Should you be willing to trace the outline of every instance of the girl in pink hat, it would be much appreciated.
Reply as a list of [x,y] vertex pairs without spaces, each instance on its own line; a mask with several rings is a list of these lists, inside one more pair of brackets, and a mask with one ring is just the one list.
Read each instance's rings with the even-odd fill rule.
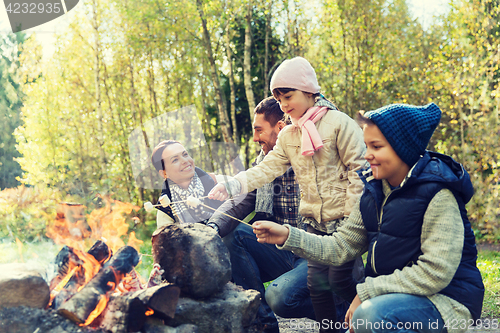
[[[274,148],[259,165],[239,174],[231,181],[217,185],[209,194],[210,198],[221,200],[227,199],[228,192],[232,195],[251,191],[264,185],[283,173],[291,165],[300,186],[301,198],[299,209],[308,232],[320,235],[332,235],[348,216],[362,191],[363,185],[356,171],[367,165],[364,158],[365,148],[362,131],[353,119],[341,112],[329,101],[321,95],[315,72],[309,62],[301,56],[285,61],[277,68],[271,80],[270,88],[284,113],[291,118],[292,124],[281,130]],[[313,261],[308,261],[308,284],[315,313],[321,332],[335,332],[336,312],[332,291],[350,302],[355,298],[357,281],[353,279],[352,274],[355,260],[336,267],[324,265]]]

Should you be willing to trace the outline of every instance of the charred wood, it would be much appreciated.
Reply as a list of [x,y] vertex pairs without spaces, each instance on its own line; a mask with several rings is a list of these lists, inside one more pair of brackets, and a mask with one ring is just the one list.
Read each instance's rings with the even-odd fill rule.
[[93,327],[97,327],[112,332],[112,333],[137,332],[141,330],[147,318],[146,314],[147,308],[138,298],[128,297],[130,296],[112,295],[105,309],[92,325]]
[[176,309],[180,294],[180,288],[174,284],[168,283],[163,283],[163,284],[132,293],[129,297],[139,299],[147,307],[154,310],[156,316],[163,318],[173,318],[175,314]]
[[58,312],[62,315],[78,323],[86,323],[90,315],[97,317],[98,314],[93,313],[101,302],[106,302],[110,292],[113,291],[120,281],[122,277],[133,269],[139,261],[139,255],[135,249],[129,246],[126,246],[121,248],[85,286],[71,298],[60,306]]
[[[65,302],[70,299],[85,282],[85,270],[83,267],[83,261],[75,252],[75,250],[65,245],[56,257],[56,262],[60,268],[58,276],[51,281],[50,289],[55,294],[50,308],[57,309]],[[99,240],[92,247],[87,253],[93,258],[86,257],[89,259],[87,260],[95,261],[94,265],[102,265],[110,256],[112,252],[106,244]],[[61,291],[53,290],[60,283],[73,267],[77,267],[74,273]]]

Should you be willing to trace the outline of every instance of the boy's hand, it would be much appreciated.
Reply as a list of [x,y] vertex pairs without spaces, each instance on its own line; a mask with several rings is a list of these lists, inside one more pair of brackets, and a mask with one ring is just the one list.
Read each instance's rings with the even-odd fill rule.
[[222,201],[226,200],[228,198],[228,194],[224,185],[225,184],[220,183],[215,186],[212,189],[209,193],[208,196],[209,199],[212,199]]
[[265,221],[257,221],[252,224],[253,230],[257,237],[258,242],[263,243],[276,244],[281,245],[287,240],[289,233],[289,229],[286,227],[273,222]]
[[354,333],[354,330],[352,326],[351,325],[353,315],[358,306],[362,303],[358,295],[357,294],[351,303],[351,304],[349,308],[346,313],[345,318],[345,322],[349,325],[349,329],[350,333]]

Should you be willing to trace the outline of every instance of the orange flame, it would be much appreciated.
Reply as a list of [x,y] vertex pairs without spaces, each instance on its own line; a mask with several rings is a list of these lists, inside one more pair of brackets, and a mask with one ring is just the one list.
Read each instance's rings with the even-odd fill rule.
[[103,196],[97,195],[103,200],[104,206],[91,212],[88,216],[84,214],[85,206],[71,203],[63,203],[59,204],[56,219],[47,228],[46,236],[50,238],[57,244],[66,245],[84,252],[96,241],[101,240],[105,241],[109,248],[115,252],[125,245],[123,238],[128,235],[128,244],[138,250],[143,241],[136,239],[134,231],[129,232],[129,227],[123,214],[129,215],[134,210],[139,211],[140,207],[127,203],[111,199],[110,195]]
[[101,295],[100,299],[95,309],[90,313],[85,322],[85,323],[79,325],[82,326],[87,326],[91,324],[101,313],[106,307],[106,306],[108,302],[109,298],[108,294],[104,294],[106,295]]
[[85,285],[96,275],[101,267],[101,266],[93,256],[85,252],[82,252],[78,250],[74,249],[74,252],[83,262],[82,266],[81,266],[84,270],[85,282],[78,289],[79,292],[83,287]]
[[[137,239],[134,231],[130,231],[125,215],[129,214],[134,210],[139,210],[141,207],[111,199],[109,195],[99,197],[103,199],[104,207],[92,211],[89,215],[84,215],[85,206],[77,204],[65,203],[59,205],[57,216],[54,222],[47,227],[47,237],[53,239],[55,243],[70,246],[81,261],[78,266],[68,268],[69,272],[65,278],[51,291],[51,303],[57,293],[63,289],[74,275],[84,276],[85,281],[78,286],[77,293],[100,271],[101,264],[91,255],[84,251],[98,240],[103,240],[111,251],[115,252],[125,245],[124,239],[128,236],[127,245],[131,246],[138,250],[143,241]],[[96,307],[81,326],[88,326],[102,313],[108,304],[110,295],[115,289],[119,291],[120,287],[116,288],[124,278],[123,274],[115,272],[115,281],[108,282],[109,292],[101,296]],[[127,274],[125,281],[130,284],[141,280],[135,274],[133,278]],[[127,285],[125,291],[131,287]]]
[[154,314],[154,310],[153,310],[149,308],[148,309],[145,313],[146,316],[150,316]]

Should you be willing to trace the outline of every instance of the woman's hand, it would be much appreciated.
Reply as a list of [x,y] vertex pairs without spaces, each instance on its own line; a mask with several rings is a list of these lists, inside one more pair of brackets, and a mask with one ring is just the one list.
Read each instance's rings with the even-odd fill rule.
[[224,185],[225,184],[220,183],[215,186],[212,189],[209,193],[208,196],[209,199],[212,199],[222,201],[226,200],[228,198],[228,194]]
[[287,240],[289,233],[289,229],[286,227],[273,222],[265,221],[257,221],[252,224],[253,230],[257,237],[258,242],[263,243],[276,244],[281,245]]
[[362,303],[358,295],[357,294],[351,303],[351,304],[349,308],[346,313],[345,318],[345,322],[349,325],[349,329],[350,333],[354,333],[354,331],[353,327],[351,327],[352,318],[354,313],[358,306]]

